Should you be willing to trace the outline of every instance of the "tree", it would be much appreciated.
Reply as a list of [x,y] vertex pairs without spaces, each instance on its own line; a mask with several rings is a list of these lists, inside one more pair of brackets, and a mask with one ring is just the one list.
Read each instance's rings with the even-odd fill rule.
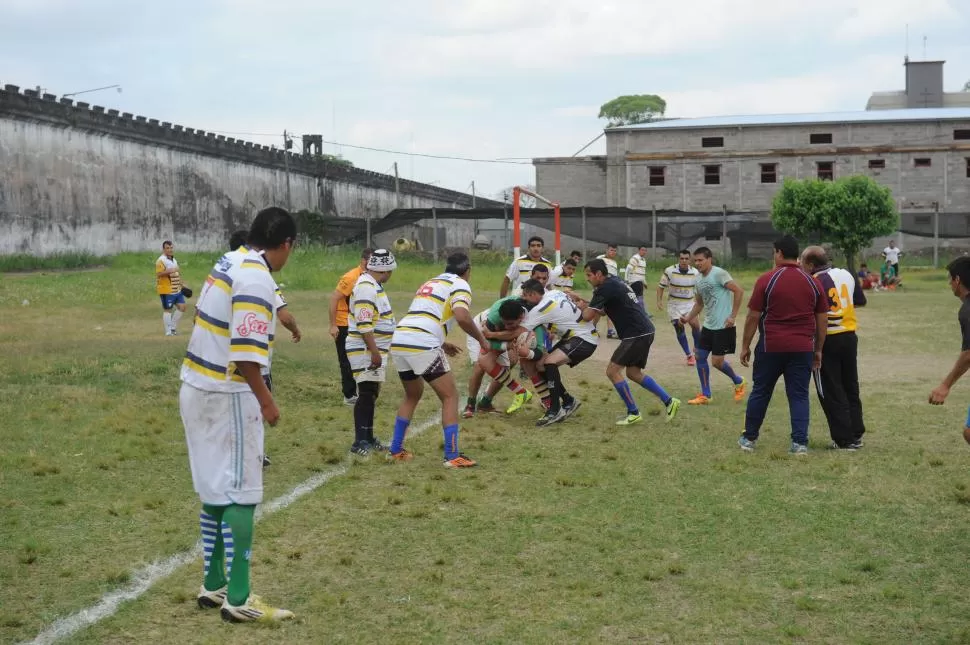
[[666,109],[666,101],[658,95],[648,94],[641,95],[627,95],[618,97],[602,105],[598,117],[608,119],[607,127],[614,127],[649,122],[663,115]]
[[963,88],[963,91],[966,92],[970,92],[970,80],[968,80],[965,84]]
[[899,216],[890,189],[880,185],[868,177],[859,175],[842,178],[836,181],[786,179],[782,187],[773,200],[771,218],[774,228],[802,240],[831,244],[845,255],[848,268],[854,273],[855,259],[859,252],[870,246],[875,237],[891,234],[899,228]]
[[[496,201],[503,201],[510,204],[512,203],[513,190],[515,186],[510,186],[495,194]],[[537,200],[530,195],[522,193],[520,196],[520,208],[535,208],[537,205]],[[521,184],[520,187],[535,192],[535,185]]]

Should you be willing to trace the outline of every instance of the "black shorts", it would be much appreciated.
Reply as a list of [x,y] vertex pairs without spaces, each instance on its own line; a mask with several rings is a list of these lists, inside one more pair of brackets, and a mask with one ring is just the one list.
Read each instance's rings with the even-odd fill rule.
[[651,334],[643,336],[622,340],[610,359],[612,363],[626,367],[635,366],[641,369],[645,368],[649,354],[650,348],[654,338],[654,334]]
[[712,330],[702,326],[699,340],[697,343],[697,348],[708,351],[713,355],[718,356],[722,356],[735,353],[736,349],[736,341],[737,331],[736,327],[731,327],[718,330]]
[[631,289],[638,298],[642,298],[644,293],[644,284],[641,280],[630,284]]
[[597,345],[578,337],[573,337],[566,340],[561,341],[554,346],[552,351],[561,350],[568,358],[567,364],[571,367],[576,366],[594,354],[596,350]]

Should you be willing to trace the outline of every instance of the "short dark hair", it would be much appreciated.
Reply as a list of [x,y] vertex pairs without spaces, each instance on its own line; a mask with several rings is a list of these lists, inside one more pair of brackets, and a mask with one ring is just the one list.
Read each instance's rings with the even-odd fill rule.
[[573,267],[577,267],[578,263],[574,259],[570,258],[566,258],[568,259],[564,260],[563,265],[568,265]]
[[951,278],[958,278],[960,282],[965,288],[970,289],[970,257],[966,256],[962,256],[957,258],[947,265],[947,270]]
[[615,243],[607,243],[607,247],[608,249],[611,248],[618,249],[618,245]]
[[585,264],[584,268],[589,270],[592,273],[599,273],[604,275],[608,275],[608,271],[604,260],[597,258],[589,261]]
[[541,263],[537,263],[532,267],[531,273],[539,272],[540,273],[548,273],[550,268],[546,265]]
[[164,248],[166,246],[173,245],[173,242],[170,240],[164,240],[162,244],[162,248]]
[[545,287],[538,280],[534,279],[529,279],[524,282],[521,287],[523,292],[529,292],[543,294],[545,291]]
[[269,207],[258,212],[250,228],[248,239],[249,243],[261,249],[270,250],[279,248],[288,241],[295,241],[297,234],[297,226],[295,221],[288,211],[279,207]]
[[705,246],[701,246],[694,250],[693,255],[700,255],[706,258],[712,258],[713,256],[711,249]]
[[775,250],[781,252],[783,259],[792,260],[797,260],[799,256],[799,250],[798,241],[793,237],[789,235],[786,235],[774,241],[773,246]]
[[509,299],[500,304],[498,313],[500,318],[504,321],[510,321],[519,319],[526,311],[521,301],[517,299]]
[[828,254],[822,249],[817,250],[806,250],[802,258],[806,263],[811,265],[814,267],[822,267],[829,264]]
[[237,249],[246,244],[248,239],[249,231],[244,229],[240,229],[232,233],[229,239],[229,250],[232,251]]
[[374,250],[369,247],[365,247],[362,251],[361,255],[361,259],[369,259],[373,252],[373,251]]
[[686,249],[682,249],[678,252],[678,256],[681,255],[691,255],[689,249],[684,248]]
[[636,248],[641,249],[646,249],[649,247],[645,244],[641,244]]
[[461,276],[465,274],[470,268],[470,261],[468,255],[463,252],[454,252],[447,257],[445,272]]
[[532,243],[536,241],[540,243],[544,246],[544,241],[542,237],[538,236],[533,236],[528,239],[527,244],[527,245],[531,245]]
[[577,250],[572,250],[569,255],[570,257],[575,256],[579,256],[580,258],[583,256],[582,252],[581,252]]
[[868,268],[867,264],[865,263],[861,263],[860,266],[860,268]]

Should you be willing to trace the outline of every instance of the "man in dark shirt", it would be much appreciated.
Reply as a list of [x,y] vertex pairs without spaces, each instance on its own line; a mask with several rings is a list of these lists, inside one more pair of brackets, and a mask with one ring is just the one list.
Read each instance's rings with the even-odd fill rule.
[[[954,366],[941,383],[931,393],[929,397],[929,403],[933,405],[942,405],[949,393],[950,389],[970,367],[970,257],[960,257],[949,264],[947,268],[949,273],[950,287],[954,295],[961,299],[963,303],[959,311],[958,316],[962,337],[961,351]],[[970,410],[968,415],[963,432],[964,439],[970,444]]]
[[754,385],[746,407],[745,430],[738,441],[741,450],[750,451],[754,449],[777,380],[784,374],[786,394],[789,402],[792,441],[789,453],[797,455],[808,454],[809,388],[812,372],[820,367],[827,326],[828,301],[818,280],[804,271],[798,264],[799,252],[797,241],[788,235],[774,242],[775,268],[759,277],[748,304],[749,312],[745,322],[740,362],[748,367],[751,356],[750,347],[756,328],[760,333],[755,355],[753,374]]
[[642,418],[623,373],[625,367],[626,377],[639,384],[659,398],[665,407],[667,422],[674,418],[680,406],[680,400],[671,396],[652,378],[643,373],[654,337],[655,329],[636,296],[629,286],[618,278],[609,274],[606,264],[602,259],[593,259],[584,266],[587,280],[594,289],[591,301],[587,303],[577,298],[583,320],[596,322],[603,314],[613,321],[620,343],[612,356],[607,369],[607,376],[626,405],[628,414],[616,425],[629,425],[640,422]]

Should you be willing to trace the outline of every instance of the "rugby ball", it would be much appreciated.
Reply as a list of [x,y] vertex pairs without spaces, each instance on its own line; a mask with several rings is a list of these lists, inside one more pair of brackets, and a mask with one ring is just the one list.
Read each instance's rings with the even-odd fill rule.
[[531,331],[526,331],[519,335],[516,341],[519,347],[525,348],[531,350],[535,349],[537,345],[537,341],[535,333]]

